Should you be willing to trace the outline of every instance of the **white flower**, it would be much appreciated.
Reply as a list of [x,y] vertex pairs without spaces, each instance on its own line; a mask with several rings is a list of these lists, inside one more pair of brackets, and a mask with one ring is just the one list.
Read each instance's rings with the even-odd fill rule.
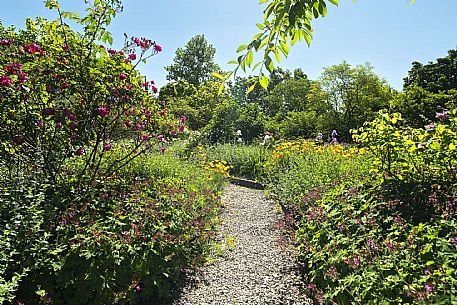
[[237,136],[242,136],[242,131],[241,130],[237,130],[236,133]]

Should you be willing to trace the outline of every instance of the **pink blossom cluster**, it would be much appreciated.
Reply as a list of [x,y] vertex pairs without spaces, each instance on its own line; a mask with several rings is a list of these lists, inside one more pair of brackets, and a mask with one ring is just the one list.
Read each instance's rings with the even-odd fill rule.
[[30,54],[34,54],[38,53],[42,55],[44,54],[44,52],[37,44],[33,43],[32,44],[24,45],[24,48],[26,52]]
[[0,45],[10,45],[15,42],[14,41],[14,40],[1,39],[0,41]]

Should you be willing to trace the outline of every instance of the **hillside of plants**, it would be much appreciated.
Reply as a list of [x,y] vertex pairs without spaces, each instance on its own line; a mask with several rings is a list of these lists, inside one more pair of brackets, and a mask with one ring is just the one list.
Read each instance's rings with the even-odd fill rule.
[[[368,65],[354,65],[344,62],[325,68],[317,79],[311,80],[303,69],[272,68],[267,84],[252,76],[236,76],[221,87],[221,80],[232,73],[223,71],[214,60],[215,48],[200,34],[177,50],[172,64],[166,67],[168,83],[160,88],[140,73],[138,66],[163,51],[160,43],[148,38],[126,36],[122,49],[111,48],[114,37],[106,28],[122,8],[121,1],[93,1],[83,17],[62,9],[57,1],[47,0],[44,4],[58,15],[57,20],[27,19],[24,29],[0,26],[0,304],[160,304],[169,302],[185,280],[186,271],[203,266],[217,251],[223,188],[231,176],[257,181],[282,206],[283,221],[279,226],[298,252],[304,286],[316,304],[457,304],[457,50],[442,51],[448,55],[428,63],[415,62],[405,77],[402,92],[395,90]],[[246,71],[247,59],[237,62]]]

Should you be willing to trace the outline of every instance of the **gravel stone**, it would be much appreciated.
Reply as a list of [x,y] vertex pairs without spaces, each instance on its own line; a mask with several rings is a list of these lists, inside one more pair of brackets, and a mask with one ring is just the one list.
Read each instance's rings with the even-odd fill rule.
[[175,301],[173,305],[205,305],[266,304],[277,305],[296,304],[311,305],[312,301],[305,295],[293,249],[288,249],[278,244],[282,233],[275,229],[275,224],[281,217],[274,209],[274,202],[266,199],[262,191],[249,189],[233,185],[229,185],[225,190],[222,198],[224,205],[221,229],[222,233],[235,241],[233,249],[225,251],[219,259],[204,267],[191,277],[189,285],[183,288],[179,299]]

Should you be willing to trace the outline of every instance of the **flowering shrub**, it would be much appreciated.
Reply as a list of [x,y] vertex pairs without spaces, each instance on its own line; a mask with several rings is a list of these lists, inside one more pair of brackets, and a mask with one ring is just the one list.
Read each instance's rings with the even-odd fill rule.
[[[59,12],[59,21],[50,21],[40,18],[35,21],[27,20],[25,31],[0,26],[0,171],[2,177],[0,184],[0,303],[35,304],[113,304],[156,303],[158,298],[168,295],[182,268],[190,267],[202,262],[211,242],[219,201],[217,191],[222,180],[208,182],[209,172],[168,159],[163,155],[151,159],[150,150],[164,152],[168,139],[185,130],[185,116],[177,121],[168,118],[162,104],[157,101],[155,82],[143,78],[136,69],[137,64],[161,51],[161,47],[152,40],[144,38],[127,38],[122,50],[110,49],[99,43],[112,43],[112,38],[106,27],[121,8],[120,0],[88,1],[87,16],[81,17],[73,13],[62,11],[57,1],[48,0],[45,5]],[[64,23],[65,17],[75,21],[84,29],[83,33],[75,33]]]
[[373,157],[371,166],[367,167],[372,174],[360,179],[356,176],[340,180],[324,192],[318,187],[302,197],[298,212],[299,228],[296,232],[300,256],[305,263],[309,281],[308,288],[315,298],[323,300],[328,304],[451,304],[456,298],[456,286],[457,266],[455,258],[457,251],[457,229],[455,218],[457,211],[455,175],[456,162],[455,145],[457,139],[456,110],[437,112],[435,123],[416,129],[403,126],[403,120],[400,115],[381,112],[378,118],[357,131],[354,138],[368,150]]

